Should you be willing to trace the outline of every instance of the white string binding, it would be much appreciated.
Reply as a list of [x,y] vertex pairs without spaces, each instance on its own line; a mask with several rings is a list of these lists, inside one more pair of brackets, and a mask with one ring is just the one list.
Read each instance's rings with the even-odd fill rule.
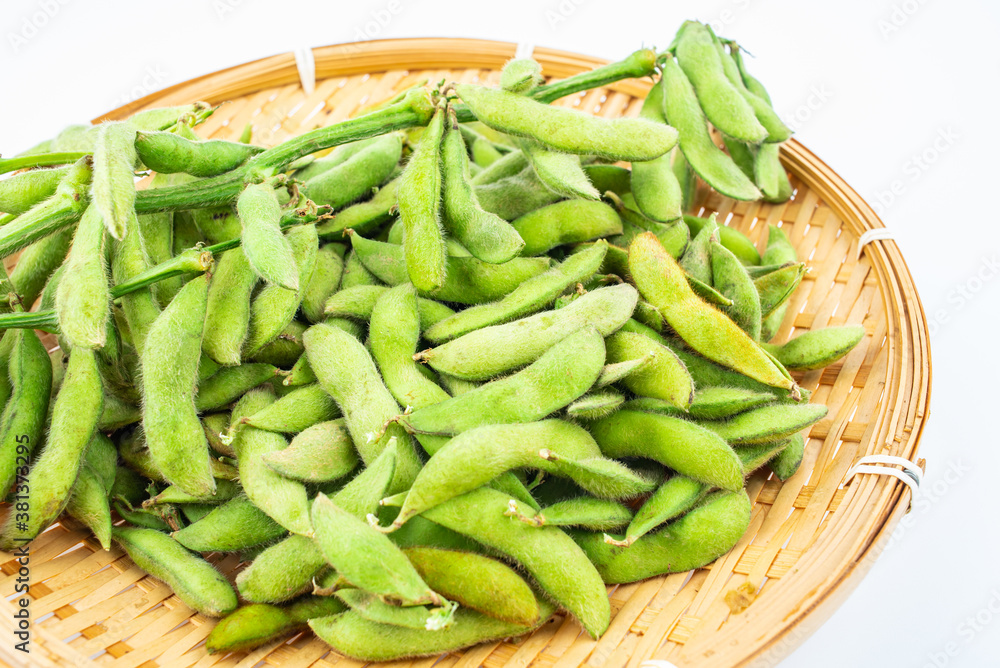
[[312,49],[307,47],[302,47],[293,51],[301,85],[305,93],[308,95],[312,94],[315,89],[316,81],[316,72],[314,55]]
[[877,240],[882,240],[895,239],[894,232],[889,228],[885,227],[869,229],[860,235],[858,242],[857,259],[860,259],[864,248],[867,244]]
[[[917,496],[923,477],[923,471],[912,461],[898,456],[882,455],[870,455],[861,458],[848,472],[845,480],[845,484],[850,482],[856,475],[864,473],[879,475],[889,475],[896,478],[908,486],[911,492],[908,507],[912,508],[913,499]],[[903,470],[891,468],[893,466],[902,466]]]
[[519,42],[517,45],[514,57],[516,59],[532,58],[534,49],[534,44],[527,42]]

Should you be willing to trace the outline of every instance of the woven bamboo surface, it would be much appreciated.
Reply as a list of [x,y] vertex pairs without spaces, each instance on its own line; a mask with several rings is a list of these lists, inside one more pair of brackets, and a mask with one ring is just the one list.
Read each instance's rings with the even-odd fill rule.
[[[914,459],[928,409],[931,372],[926,321],[913,281],[894,242],[874,241],[858,258],[858,237],[867,229],[882,226],[872,209],[822,161],[793,139],[784,146],[782,156],[796,190],[792,201],[778,205],[733,202],[701,186],[697,207],[745,233],[763,249],[768,222],[781,226],[811,269],[796,292],[776,342],[810,328],[862,323],[868,335],[845,359],[823,370],[798,374],[798,381],[831,410],[827,418],[810,428],[803,467],[783,484],[763,470],[747,483],[754,506],[749,530],[735,548],[708,567],[609,589],[614,618],[600,641],[590,640],[576,623],[559,615],[530,636],[437,657],[395,663],[398,668],[548,667],[638,668],[648,659],[668,660],[679,668],[776,664],[810,635],[851,592],[877,558],[881,544],[907,509],[910,492],[892,477],[861,475],[845,486],[845,474],[862,455],[889,454]],[[119,549],[103,552],[81,527],[66,518],[31,544],[32,665],[142,667],[171,666],[356,668],[364,664],[337,655],[309,632],[247,653],[208,656],[203,643],[214,622],[189,610],[163,584],[143,574]],[[201,136],[234,139],[248,121],[254,124],[254,143],[269,145],[314,128],[343,120],[423,80],[496,81],[500,66],[515,53],[512,43],[453,39],[380,40],[314,49],[318,82],[312,95],[302,92],[292,54],[279,55],[198,78],[144,98],[101,118],[121,118],[138,109],[201,100],[225,104],[197,130]],[[635,116],[650,81],[627,81],[558,102],[603,116]],[[534,50],[548,77],[560,78],[604,63],[600,60],[547,49]],[[0,553],[0,593],[13,593],[18,565],[9,554]],[[231,577],[242,567],[234,555],[210,556]],[[752,601],[744,612],[734,613],[728,602],[749,590]],[[26,660],[4,640],[0,656],[21,666]],[[0,597],[0,617],[9,625],[13,607]]]

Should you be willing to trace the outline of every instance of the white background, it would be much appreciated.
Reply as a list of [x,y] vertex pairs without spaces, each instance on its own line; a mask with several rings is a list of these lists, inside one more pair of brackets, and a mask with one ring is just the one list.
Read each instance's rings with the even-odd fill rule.
[[553,0],[484,3],[417,0],[290,1],[240,0],[173,0],[168,3],[37,0],[4,0],[0,14],[0,151],[11,156],[70,123],[81,122],[159,88],[229,66],[295,48],[375,38],[433,36],[488,38],[537,44],[616,59],[643,45],[665,48],[683,19],[695,18],[712,23],[722,35],[740,40],[756,57],[749,67],[767,86],[779,111],[796,125],[799,137],[872,203],[895,233],[920,291],[931,324],[935,374],[931,415],[919,453],[928,460],[927,492],[866,579],[832,618],[781,665],[793,667],[890,666],[994,666],[1000,664],[1000,523],[997,493],[1000,459],[995,436],[1000,362],[995,351],[1000,321],[1000,226],[997,217],[1000,99],[998,90],[1000,3],[983,0],[842,0],[822,3],[791,0],[655,0],[651,1]]

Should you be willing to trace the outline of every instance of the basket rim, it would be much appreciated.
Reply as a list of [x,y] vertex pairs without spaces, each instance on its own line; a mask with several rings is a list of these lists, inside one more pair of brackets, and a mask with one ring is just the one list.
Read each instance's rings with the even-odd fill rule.
[[[839,513],[803,553],[800,560],[814,559],[808,571],[796,567],[783,578],[785,591],[800,591],[793,582],[806,578],[809,596],[798,595],[782,624],[759,635],[755,640],[756,650],[742,659],[741,666],[766,658],[774,662],[791,653],[823,623],[851,593],[871,567],[878,551],[907,510],[905,490],[895,480],[873,475],[851,483],[841,507],[851,512]],[[915,459],[929,410],[932,371],[926,315],[911,274],[896,242],[882,239],[865,247],[885,310],[887,358],[883,399],[861,442],[860,455],[897,449],[892,453]],[[497,69],[513,56],[518,46],[512,42],[466,38],[439,38],[424,37],[374,40],[314,47],[317,80],[398,69],[403,62],[408,70],[456,68]],[[294,55],[287,51],[196,77],[145,96],[95,118],[94,122],[125,117],[144,107],[186,103],[198,98],[213,103],[299,81]],[[855,235],[884,225],[870,205],[834,170],[794,137],[782,146],[782,162],[826,203]],[[754,606],[711,637],[711,642],[684,649],[682,658],[704,665],[723,665],[727,645],[735,644],[742,630],[754,621]],[[548,75],[560,78],[610,62],[606,59],[537,46],[532,54]],[[650,88],[651,80],[628,80],[606,87],[639,98]],[[816,577],[815,560],[837,565],[823,577]]]

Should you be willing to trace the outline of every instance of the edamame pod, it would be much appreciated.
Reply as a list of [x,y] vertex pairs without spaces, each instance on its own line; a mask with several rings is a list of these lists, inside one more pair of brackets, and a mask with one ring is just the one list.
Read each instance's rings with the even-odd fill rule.
[[738,325],[754,340],[759,340],[761,327],[761,299],[753,281],[740,261],[733,253],[716,241],[711,241],[709,253],[711,261],[712,281],[714,288],[731,300],[733,304],[723,309],[727,314]]
[[800,432],[792,436],[788,445],[783,450],[768,461],[768,465],[780,481],[787,481],[799,468],[804,456],[804,448],[805,442]]
[[137,132],[134,142],[138,158],[149,168],[159,173],[167,174],[181,172],[198,177],[209,177],[225,173],[237,168],[253,156],[263,151],[263,148],[240,143],[221,140],[192,140],[171,132]]
[[503,325],[496,325],[474,331],[435,348],[424,351],[417,357],[438,371],[467,380],[484,380],[535,361],[554,345],[572,333],[586,326],[594,326],[602,336],[607,336],[618,330],[634,311],[637,297],[635,289],[627,283],[593,290],[564,308],[554,311],[547,311]]
[[[655,221],[664,222],[675,220],[681,217],[683,196],[680,185],[672,168],[670,153],[668,152],[652,161],[632,163],[630,189],[642,214]],[[640,111],[640,117],[655,122],[666,124],[663,108],[663,83],[662,79],[655,83],[647,94]]]
[[[284,478],[265,465],[264,455],[281,450],[288,446],[286,440],[279,434],[246,426],[237,432],[232,444],[237,456],[240,480],[249,499],[279,524],[292,533],[311,536],[313,531],[309,517],[309,504],[307,492],[302,483]],[[233,408],[233,422],[236,423],[244,417],[257,413],[275,400],[269,391],[259,389],[248,392]]]
[[293,438],[289,446],[283,450],[264,455],[265,464],[284,477],[311,483],[327,482],[344,477],[356,468],[359,460],[343,419],[339,419],[315,424],[303,430]]
[[[472,257],[448,257],[447,279],[441,287],[430,292],[425,292],[414,282],[420,294],[443,301],[467,304],[478,304],[499,299],[510,293],[523,282],[547,270],[552,262],[547,258],[515,258],[501,265],[488,264]],[[403,247],[362,238],[352,234],[352,244],[362,263],[380,280],[390,285],[398,285],[409,281]]]
[[199,384],[195,398],[195,407],[198,412],[204,412],[216,410],[231,403],[248,391],[275,377],[279,370],[272,365],[261,363],[249,363],[234,367],[224,367]]
[[289,635],[308,627],[308,620],[335,615],[344,611],[347,607],[336,597],[310,596],[294,602],[285,608],[263,603],[244,605],[218,622],[212,629],[205,641],[205,648],[209,653],[245,651]]
[[136,217],[135,207],[136,193],[133,169],[137,160],[135,146],[136,128],[130,121],[120,122],[105,122],[99,125],[93,155],[93,181],[91,187],[92,204],[111,236],[121,241],[130,225],[128,219]]
[[258,279],[242,248],[234,248],[222,254],[217,260],[215,271],[207,297],[206,315],[202,345],[204,351],[210,358],[223,365],[238,365],[241,361],[243,345],[246,339],[251,315],[251,296]]
[[236,207],[242,227],[242,249],[255,273],[269,283],[291,290],[297,290],[299,275],[293,251],[288,239],[282,234],[280,226],[281,210],[273,185],[266,182],[248,185],[238,197]]
[[401,607],[383,602],[379,597],[355,588],[338,589],[334,595],[346,604],[351,610],[367,620],[398,627],[436,631],[447,627],[451,624],[456,606],[452,605],[436,609],[431,609],[423,605]]
[[698,102],[711,123],[722,132],[741,141],[758,144],[768,138],[768,131],[758,120],[750,104],[726,76],[720,55],[716,49],[714,36],[708,26],[689,20],[680,28],[675,52],[684,73],[691,82],[697,95]]
[[317,382],[312,384],[294,388],[283,396],[254,413],[240,419],[239,425],[247,425],[261,430],[283,433],[298,433],[315,425],[340,417],[340,412],[334,401]]
[[150,327],[141,363],[144,393],[143,410],[143,423],[147,444],[155,466],[170,482],[195,495],[209,496],[215,489],[207,440],[198,418],[194,399],[206,306],[209,276],[205,274],[190,280]]
[[[540,419],[564,407],[585,393],[597,379],[605,363],[605,347],[603,338],[596,328],[585,327],[568,336],[553,346],[534,363],[513,375],[487,383],[473,390],[443,402],[417,410],[399,420],[408,430],[421,434],[450,436],[481,425],[532,421]],[[426,448],[430,441],[422,440]]]
[[431,292],[444,286],[447,269],[447,259],[440,222],[441,180],[440,147],[443,135],[445,110],[438,109],[422,135],[417,147],[402,175],[397,197],[400,218],[407,232],[405,246],[405,269],[410,280],[420,291]]
[[386,423],[401,412],[397,403],[383,383],[372,357],[361,343],[351,335],[327,324],[317,324],[310,328],[304,336],[309,361],[323,389],[332,396],[343,413],[347,428],[362,460],[368,465],[386,448],[392,438],[397,438],[400,445],[400,460],[397,465],[393,493],[408,488],[421,466],[408,435],[398,425]]
[[762,344],[763,348],[769,352],[789,370],[811,370],[823,368],[841,359],[857,345],[865,336],[865,328],[859,324],[853,326],[831,327],[805,332],[781,345]]
[[608,248],[605,242],[599,241],[592,246],[569,257],[563,262],[546,272],[525,281],[500,301],[471,307],[440,321],[424,331],[423,337],[436,344],[447,341],[481,328],[502,323],[544,308],[568,287],[587,279],[600,267]]
[[0,180],[0,211],[16,216],[25,213],[37,204],[55,194],[58,185],[71,169],[70,167],[58,167],[50,169],[34,169]]
[[289,600],[311,589],[313,577],[321,572],[327,565],[313,539],[294,534],[261,552],[248,567],[239,573],[236,578],[236,585],[241,597],[248,601],[258,603],[276,603]]
[[311,323],[320,322],[324,317],[324,306],[328,298],[336,292],[340,283],[344,267],[344,255],[345,247],[340,244],[327,244],[320,247],[316,254],[314,269],[304,289],[301,301],[302,312]]
[[709,486],[683,475],[675,475],[664,482],[643,504],[629,523],[623,540],[617,540],[608,535],[604,537],[606,543],[622,547],[629,547],[637,540],[658,526],[691,510],[710,490]]
[[[302,291],[297,288],[290,289],[277,285],[269,285],[261,289],[251,304],[251,312],[247,336],[244,346],[244,355],[251,357],[268,343],[275,339],[294,318],[302,300]],[[302,225],[292,229],[286,236],[292,251],[298,274],[296,285],[304,288],[308,283],[314,270],[318,245],[317,231],[314,225]]]
[[694,418],[717,420],[725,419],[737,414],[775,401],[778,397],[768,392],[758,392],[742,388],[724,387],[706,387],[696,393],[689,412]]
[[775,271],[754,279],[754,285],[759,295],[762,317],[766,318],[788,300],[798,286],[808,270],[805,263],[795,263],[783,267]]
[[387,387],[399,404],[408,407],[419,408],[446,400],[451,397],[441,387],[424,376],[414,358],[420,338],[420,326],[416,290],[411,284],[402,284],[391,289],[379,297],[372,311],[370,325],[369,346]]
[[238,604],[235,592],[222,574],[206,561],[189,551],[168,535],[151,529],[115,527],[112,536],[123,548],[135,564],[153,577],[166,583],[184,604],[209,617],[221,617],[235,610]]
[[569,417],[573,418],[589,420],[601,418],[617,410],[624,402],[624,396],[620,393],[613,390],[605,390],[586,394],[567,406],[566,412]]
[[10,513],[0,533],[0,549],[9,551],[33,539],[59,516],[68,501],[72,487],[78,475],[86,449],[92,438],[102,409],[103,391],[95,352],[85,348],[72,348],[66,375],[52,408],[48,441],[28,472],[23,465],[16,468],[15,473],[19,476],[27,476],[26,486],[30,491],[27,501],[27,512],[19,511]]
[[634,161],[652,160],[668,152],[677,142],[677,132],[671,127],[633,118],[605,119],[562,107],[550,106],[513,93],[472,84],[456,84],[456,91],[480,121],[492,128],[515,136],[531,138],[555,150],[583,155],[595,155],[613,161],[621,160]]
[[767,130],[767,136],[763,141],[776,144],[785,141],[791,137],[792,132],[781,120],[771,106],[769,98],[764,98],[749,89],[741,76],[740,69],[737,65],[736,61],[727,54],[722,43],[709,26],[706,31],[710,34],[721,63],[723,72],[736,91],[746,100],[759,122]]
[[694,382],[681,360],[668,348],[642,335],[630,332],[617,332],[606,340],[608,361],[612,364],[640,360],[646,360],[641,368],[633,370],[618,382],[636,395],[661,399],[685,412],[691,404],[694,393]]
[[712,214],[705,225],[692,239],[682,256],[678,259],[678,263],[688,276],[709,287],[713,286],[713,279],[710,250],[712,242],[718,240],[718,226],[715,219],[715,214]]
[[588,428],[605,456],[614,458],[629,457],[642,457],[652,459],[691,478],[729,490],[737,490],[743,487],[743,469],[738,457],[725,441],[710,430],[697,424],[673,417],[630,410],[622,410],[608,417],[588,423]]
[[204,517],[184,528],[171,534],[174,539],[186,548],[196,552],[234,552],[275,540],[286,535],[287,531],[245,496],[237,496],[212,510]]
[[525,155],[539,180],[548,188],[562,197],[599,200],[601,195],[593,186],[582,169],[579,156],[573,154],[550,150],[530,139],[519,139],[518,144]]
[[22,251],[15,266],[10,273],[10,281],[25,308],[30,309],[40,295],[47,281],[62,264],[68,253],[74,233],[73,228],[68,227],[33,243]]
[[[561,196],[547,187],[540,181],[532,167],[528,165],[516,174],[474,187],[474,193],[485,211],[495,214],[505,220],[511,221],[536,209],[560,200]],[[524,156],[519,150],[515,155]]]
[[651,233],[645,233],[636,239],[630,247],[629,264],[632,277],[644,298],[660,310],[669,324],[687,344],[710,359],[766,384],[789,390],[794,397],[798,397],[798,386],[782,372],[759,346],[726,316],[696,297],[689,287],[682,270]]
[[100,212],[96,207],[90,205],[84,213],[77,228],[73,243],[66,261],[65,280],[59,280],[56,293],[56,306],[61,332],[72,347],[102,348],[107,340],[107,325],[110,313],[110,290],[105,262],[105,225]]
[[[343,289],[335,293],[328,298],[324,310],[326,316],[342,317],[368,321],[372,316],[372,312],[376,303],[390,288],[382,285],[361,285]],[[421,331],[429,329],[441,321],[454,315],[454,311],[445,305],[434,300],[417,297],[417,305]]]
[[503,516],[509,500],[506,495],[488,488],[479,488],[426,511],[425,518],[461,533],[519,562],[549,596],[579,620],[585,630],[594,638],[600,637],[610,623],[610,606],[604,584],[591,563],[567,535],[557,527],[543,526],[537,527]]
[[699,423],[733,445],[751,445],[783,439],[815,423],[827,415],[828,411],[826,406],[814,404],[803,404],[799,405],[778,403],[763,406],[740,414],[724,422],[704,421]]
[[307,196],[318,205],[330,205],[336,210],[361,198],[383,183],[389,176],[399,161],[402,153],[403,133],[395,132],[387,135],[382,135],[341,163],[306,180],[304,189]]
[[580,496],[557,502],[545,507],[532,518],[521,516],[531,524],[539,526],[576,526],[595,531],[604,531],[619,528],[628,524],[632,518],[632,511],[626,506],[616,501],[586,496]]
[[396,177],[377,190],[372,199],[354,204],[342,210],[333,218],[321,224],[317,227],[320,238],[324,240],[339,240],[343,235],[343,230],[352,229],[361,234],[366,234],[378,228],[391,220],[396,207],[398,189],[401,179]]
[[513,150],[494,162],[479,173],[471,177],[470,184],[474,186],[481,186],[497,182],[503,179],[517,175],[530,166],[527,157],[519,150]]
[[717,147],[709,134],[704,113],[700,107],[694,88],[675,59],[668,57],[662,68],[662,80],[664,84],[664,112],[668,123],[677,128],[680,148],[689,167],[712,187],[725,196],[740,200],[757,200],[762,195],[752,181],[741,172],[732,159]]
[[446,135],[442,145],[444,224],[447,230],[476,257],[485,262],[500,264],[508,261],[517,256],[524,246],[524,242],[513,228],[504,220],[495,214],[483,210],[469,182],[468,159],[460,132],[452,128]]
[[66,507],[66,512],[89,528],[93,533],[104,550],[110,550],[112,526],[111,508],[109,502],[109,494],[114,483],[116,470],[117,452],[113,443],[102,434],[96,434],[89,445]]
[[593,240],[597,238],[622,234],[622,221],[614,209],[603,202],[574,199],[555,203],[535,210],[516,219],[511,225],[524,241],[525,245],[521,252],[522,256],[540,255],[557,246]]
[[[718,492],[711,495],[697,507],[656,533],[644,535],[625,550],[606,543],[600,533],[572,532],[572,536],[595,565],[603,580],[610,584],[632,582],[671,572],[683,572],[706,565],[732,548],[739,540],[749,525],[751,504],[744,490],[733,492]],[[621,536],[612,536],[613,540],[620,541]]]
[[[10,380],[10,395],[5,403],[0,422],[0,497],[6,497],[18,476],[18,468],[26,468],[29,460],[45,436],[45,426],[48,414],[52,381],[52,365],[48,354],[34,331],[26,328],[5,332],[5,344],[11,346],[5,374]],[[0,377],[0,382],[7,386],[7,380]]]
[[[150,268],[150,262],[144,247],[144,241],[135,218],[131,218],[126,221],[126,234],[123,240],[115,244],[112,250],[111,270],[114,283],[119,284],[141,275]],[[143,354],[149,330],[159,315],[161,310],[149,286],[121,297],[121,308],[131,336],[132,344],[140,356]]]
[[[752,241],[734,228],[724,225],[718,227],[719,242],[737,256],[745,266],[761,266],[761,257]],[[696,236],[704,226],[709,223],[710,219],[686,214],[682,217],[692,236]]]

